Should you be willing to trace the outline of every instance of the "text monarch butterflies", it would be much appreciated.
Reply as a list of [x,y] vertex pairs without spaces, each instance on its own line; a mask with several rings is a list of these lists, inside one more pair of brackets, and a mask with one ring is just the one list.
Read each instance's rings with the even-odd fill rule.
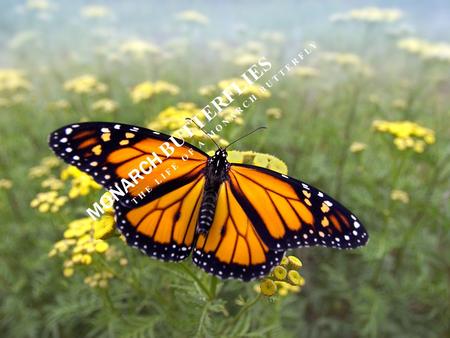
[[[285,175],[263,168],[251,165],[228,163],[226,149],[218,149],[212,157],[186,142],[152,130],[124,124],[95,122],[69,125],[57,130],[50,135],[49,143],[54,152],[68,163],[91,175],[94,180],[108,189],[113,189],[120,180],[129,179],[130,170],[141,179],[114,205],[117,227],[125,237],[128,244],[155,258],[170,261],[182,261],[191,254],[194,263],[207,272],[223,278],[237,278],[247,281],[268,274],[272,267],[280,262],[286,250],[290,248],[321,245],[334,248],[347,249],[359,247],[367,243],[368,235],[356,216],[326,194],[307,184]],[[142,165],[146,159],[158,163],[152,167],[151,174],[143,175],[151,169]],[[161,145],[170,141],[172,153],[168,154]]]

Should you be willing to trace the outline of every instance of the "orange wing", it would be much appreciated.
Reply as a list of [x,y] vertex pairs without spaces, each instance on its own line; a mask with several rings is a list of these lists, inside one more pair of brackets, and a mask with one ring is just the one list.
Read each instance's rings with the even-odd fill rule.
[[266,275],[267,275],[271,268],[279,262],[283,256],[284,252],[270,250],[260,237],[257,229],[236,199],[231,190],[230,182],[225,182],[221,186],[219,191],[214,221],[207,235],[200,234],[197,239],[196,248],[193,252],[193,259],[194,263],[207,272],[218,276],[222,278],[238,278],[246,281]]
[[352,213],[336,201],[317,189],[305,183],[267,169],[249,165],[232,164],[229,173],[231,190],[239,203],[255,226],[262,241],[272,250],[285,250],[289,248],[320,245],[330,247],[348,249],[364,245],[368,239],[368,235],[361,223]]
[[115,203],[116,217],[116,222],[119,230],[125,236],[127,243],[131,246],[136,247],[149,256],[164,260],[173,261],[179,261],[184,259],[190,254],[192,246],[195,241],[195,232],[204,186],[205,180],[202,175],[198,175],[194,180],[154,200],[133,209],[125,207],[119,203]]
[[[177,188],[197,175],[205,167],[208,155],[199,149],[178,139],[174,139],[180,146],[174,143],[170,136],[151,130],[130,125],[114,123],[93,122],[69,125],[59,129],[50,135],[49,143],[54,152],[68,163],[91,175],[95,181],[104,186],[109,190],[124,191],[126,186],[127,193],[120,197],[120,202],[127,206],[134,206],[158,197],[165,193]],[[169,146],[173,152],[169,157],[163,150]],[[139,194],[148,196],[142,201]],[[153,160],[155,165],[150,164]]]

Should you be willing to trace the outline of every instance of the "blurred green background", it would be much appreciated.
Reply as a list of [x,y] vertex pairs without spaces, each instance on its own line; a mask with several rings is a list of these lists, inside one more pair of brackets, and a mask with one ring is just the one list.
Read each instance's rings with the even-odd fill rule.
[[[3,0],[0,5],[0,239],[0,328],[2,337],[449,337],[450,119],[450,4],[446,1],[244,1],[109,1]],[[313,40],[319,48],[270,91],[270,97],[262,97],[219,135],[223,144],[258,126],[268,125],[268,131],[240,142],[234,150],[253,151],[273,155],[286,163],[290,174],[333,195],[363,220],[371,238],[366,247],[347,252],[321,248],[305,248],[290,252],[302,260],[303,286],[291,287],[281,284],[273,298],[260,295],[259,282],[218,281],[194,267],[189,261],[179,265],[151,260],[125,245],[117,236],[99,239],[91,238],[111,226],[111,215],[96,224],[86,219],[85,209],[104,192],[88,178],[55,158],[47,146],[47,135],[59,126],[80,121],[114,121],[152,127],[170,132],[220,92],[221,81],[235,78],[264,55],[276,70]]]

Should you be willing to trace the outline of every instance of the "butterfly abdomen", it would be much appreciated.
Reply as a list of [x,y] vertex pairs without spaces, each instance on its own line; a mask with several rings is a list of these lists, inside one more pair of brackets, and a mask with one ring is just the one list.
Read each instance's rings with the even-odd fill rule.
[[218,189],[213,186],[208,189],[205,188],[201,205],[200,210],[197,228],[197,233],[202,234],[200,233],[206,234],[209,230],[212,224],[214,219],[217,202],[218,194]]

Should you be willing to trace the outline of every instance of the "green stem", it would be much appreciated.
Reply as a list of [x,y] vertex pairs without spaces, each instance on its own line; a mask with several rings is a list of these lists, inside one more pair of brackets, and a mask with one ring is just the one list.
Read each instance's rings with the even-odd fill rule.
[[212,300],[215,298],[216,294],[217,286],[218,282],[218,278],[214,276],[211,276],[210,285],[210,295],[213,297],[209,299]]
[[[252,307],[262,298],[262,294],[260,293],[250,302],[245,304],[234,318],[232,322],[233,327],[243,315]],[[230,326],[231,328],[231,325]]]
[[199,287],[205,294],[209,299],[213,299],[214,297],[211,293],[210,291],[204,284],[197,276],[194,272],[193,272],[184,264],[180,264],[179,266],[196,282]]
[[208,310],[209,306],[209,302],[210,301],[206,302],[204,307],[202,311],[201,317],[200,317],[198,326],[197,331],[195,337],[201,337],[201,332],[204,325],[204,324]]
[[348,156],[348,150],[350,143],[351,129],[354,124],[354,118],[356,114],[360,89],[358,86],[355,90],[354,97],[353,101],[348,113],[344,128],[343,143],[341,152],[337,168],[336,179],[335,197],[339,200],[343,181],[344,168],[346,164]]

